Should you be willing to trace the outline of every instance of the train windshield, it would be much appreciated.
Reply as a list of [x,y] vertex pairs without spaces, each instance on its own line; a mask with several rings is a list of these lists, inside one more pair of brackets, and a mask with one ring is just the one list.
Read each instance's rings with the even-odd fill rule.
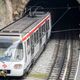
[[0,39],[0,61],[19,61],[23,59],[23,47],[22,43],[18,40],[4,39]]

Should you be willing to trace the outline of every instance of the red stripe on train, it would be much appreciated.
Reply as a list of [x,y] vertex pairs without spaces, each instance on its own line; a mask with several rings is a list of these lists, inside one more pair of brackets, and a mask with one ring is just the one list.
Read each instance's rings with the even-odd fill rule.
[[30,32],[25,36],[22,38],[22,41],[24,41],[35,31],[40,27],[41,27],[42,24],[48,20],[50,16],[47,17],[41,22]]

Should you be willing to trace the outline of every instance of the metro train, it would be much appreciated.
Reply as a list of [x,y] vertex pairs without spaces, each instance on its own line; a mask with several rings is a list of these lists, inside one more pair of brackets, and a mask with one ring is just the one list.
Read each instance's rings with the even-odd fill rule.
[[50,36],[51,32],[51,17],[50,12],[38,11],[37,11],[34,16],[25,15],[24,17],[9,25],[5,27],[0,30],[0,76],[5,76],[3,75],[10,76],[23,76],[24,73],[28,71],[34,61],[36,61],[36,60],[40,55],[44,48],[44,47],[46,44]]

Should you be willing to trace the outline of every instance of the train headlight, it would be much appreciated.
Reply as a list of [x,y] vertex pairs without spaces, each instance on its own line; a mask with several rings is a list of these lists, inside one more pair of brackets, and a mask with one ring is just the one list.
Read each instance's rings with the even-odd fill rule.
[[15,64],[14,67],[14,69],[21,69],[22,68],[22,64]]

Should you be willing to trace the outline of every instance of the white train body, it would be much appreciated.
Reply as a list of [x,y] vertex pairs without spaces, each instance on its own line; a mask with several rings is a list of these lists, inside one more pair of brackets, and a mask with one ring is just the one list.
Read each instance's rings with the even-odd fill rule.
[[37,59],[44,47],[44,46],[49,38],[51,33],[51,16],[49,12],[46,13],[42,12],[37,12],[35,17],[30,17],[26,15],[26,16],[14,23],[0,30],[0,76],[5,76],[3,75],[10,76],[21,76],[27,71],[28,71],[32,63]]

